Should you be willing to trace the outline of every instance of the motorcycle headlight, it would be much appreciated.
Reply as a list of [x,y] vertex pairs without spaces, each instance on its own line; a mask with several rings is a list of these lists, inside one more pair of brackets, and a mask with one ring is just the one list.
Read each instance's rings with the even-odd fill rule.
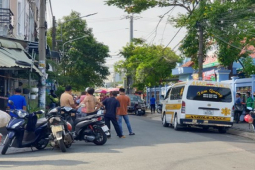
[[22,110],[18,110],[17,113],[17,115],[21,118],[25,118],[26,117],[28,113],[26,111]]

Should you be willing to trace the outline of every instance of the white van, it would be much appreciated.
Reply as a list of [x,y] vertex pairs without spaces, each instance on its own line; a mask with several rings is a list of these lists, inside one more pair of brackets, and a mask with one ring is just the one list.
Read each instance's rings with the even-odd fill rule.
[[174,85],[170,88],[166,94],[162,109],[162,123],[164,127],[171,125],[173,125],[175,130],[177,130],[182,126],[199,126],[207,129],[210,127],[217,127],[220,133],[225,133],[228,128],[232,127],[233,123],[233,113],[234,99],[231,88],[230,84],[216,82],[206,81],[190,81],[186,82],[181,82]]

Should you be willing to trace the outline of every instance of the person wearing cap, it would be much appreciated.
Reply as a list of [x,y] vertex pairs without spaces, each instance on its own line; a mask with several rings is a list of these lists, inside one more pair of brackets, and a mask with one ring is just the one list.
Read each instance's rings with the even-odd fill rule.
[[100,102],[102,102],[108,98],[106,95],[107,91],[103,90],[101,92],[100,98]]

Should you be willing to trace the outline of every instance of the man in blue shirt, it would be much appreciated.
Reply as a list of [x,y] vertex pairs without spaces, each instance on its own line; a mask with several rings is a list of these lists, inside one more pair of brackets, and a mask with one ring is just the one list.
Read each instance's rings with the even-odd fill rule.
[[153,94],[150,100],[151,114],[153,109],[154,113],[155,113],[155,108],[156,98],[155,100],[154,96]]
[[[108,127],[110,130],[110,121],[111,121],[119,138],[125,138],[125,136],[123,136],[117,121],[117,110],[120,106],[120,104],[118,100],[116,99],[117,95],[117,92],[113,91],[111,94],[111,97],[106,99],[103,102],[104,107],[105,105],[106,112],[104,117],[105,119],[105,123]],[[108,137],[110,137],[109,135]]]
[[[8,98],[8,100],[14,101],[12,102],[15,104],[11,105],[8,102],[8,108],[7,106],[8,111],[10,108],[11,110],[15,109],[26,110],[26,101],[25,97],[21,95],[21,90],[20,88],[16,88],[15,90],[15,94]],[[11,112],[10,111],[10,116],[13,117],[17,117],[17,115],[16,115]]]

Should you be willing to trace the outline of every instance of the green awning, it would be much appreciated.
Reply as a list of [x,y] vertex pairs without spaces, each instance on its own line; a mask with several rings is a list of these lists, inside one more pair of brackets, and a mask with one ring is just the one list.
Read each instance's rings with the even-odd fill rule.
[[[15,62],[17,61],[20,61],[26,63],[32,63],[32,61],[24,50],[22,46],[18,43],[10,41],[0,39],[0,69],[3,68],[10,68],[10,70],[13,68],[27,69],[31,68],[29,66],[19,65]],[[39,69],[35,66],[33,66],[33,70],[35,70],[41,77],[42,75],[42,74]]]

